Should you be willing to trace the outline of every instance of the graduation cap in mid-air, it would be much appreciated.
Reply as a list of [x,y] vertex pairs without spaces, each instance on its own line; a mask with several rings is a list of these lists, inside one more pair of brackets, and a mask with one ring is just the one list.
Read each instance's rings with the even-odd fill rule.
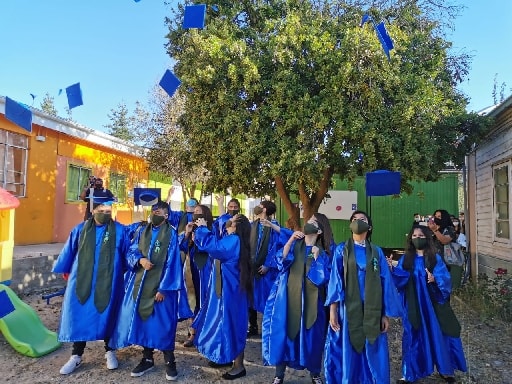
[[185,7],[183,22],[183,28],[186,29],[193,28],[197,28],[201,29],[205,27],[206,4],[200,4],[198,5],[190,5]]
[[140,192],[139,199],[140,205],[145,206],[152,206],[156,204],[157,204],[160,199],[160,197],[158,193],[154,191],[150,190],[148,190],[141,193]]
[[12,122],[30,132],[32,131],[32,112],[28,106],[24,104],[18,102],[6,96],[5,101],[5,117]]
[[80,87],[80,83],[76,83],[66,88],[66,92],[67,96],[69,109],[71,109],[78,106],[83,105],[82,92]]
[[170,70],[166,70],[166,71],[163,76],[159,83],[159,84],[170,97],[172,97],[178,88],[181,84],[181,82]]

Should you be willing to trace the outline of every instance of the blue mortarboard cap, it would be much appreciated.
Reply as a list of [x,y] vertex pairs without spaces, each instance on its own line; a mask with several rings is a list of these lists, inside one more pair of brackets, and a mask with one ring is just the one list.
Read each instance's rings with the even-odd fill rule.
[[141,195],[149,192],[153,194],[157,197],[157,200],[161,200],[161,188],[142,188],[138,187],[133,189],[133,193],[134,205],[145,205],[140,198]]
[[67,96],[69,109],[71,109],[78,106],[83,105],[82,92],[80,87],[80,83],[76,83],[66,88],[66,92]]
[[140,205],[145,206],[152,206],[156,204],[160,199],[160,197],[158,193],[154,191],[148,190],[150,191],[145,191],[141,193],[140,192],[139,199]]
[[93,206],[104,205],[112,205],[115,201],[115,199],[111,197],[107,197],[95,196],[93,198]]
[[191,207],[195,207],[197,205],[197,201],[194,199],[189,199],[186,204],[187,206]]
[[400,172],[396,172],[384,170],[377,170],[377,171],[366,173],[366,196],[384,196],[388,195],[399,194],[400,192],[401,175]]
[[14,312],[15,308],[6,291],[4,290],[0,292],[0,319],[8,315],[9,313]]
[[180,86],[181,82],[170,70],[166,70],[166,71],[159,84],[165,91],[170,97],[172,97],[178,88]]
[[364,14],[362,17],[362,19],[360,25],[361,27],[367,22],[372,20],[371,16],[367,14]]
[[183,29],[196,28],[204,28],[205,22],[206,8],[206,4],[200,4],[198,5],[190,5],[185,7],[183,22]]
[[12,99],[6,96],[5,101],[5,117],[12,122],[30,132],[32,131],[32,113],[29,107],[25,104],[19,103]]
[[390,57],[389,51],[394,48],[393,47],[393,43],[385,27],[384,22],[382,22],[375,26],[375,28],[376,32],[381,44],[384,51],[389,61]]

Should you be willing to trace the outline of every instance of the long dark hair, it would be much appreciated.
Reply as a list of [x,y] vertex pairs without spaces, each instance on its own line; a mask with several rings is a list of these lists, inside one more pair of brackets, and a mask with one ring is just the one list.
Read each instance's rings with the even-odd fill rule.
[[235,232],[238,236],[240,240],[240,255],[238,264],[240,272],[240,288],[247,293],[249,298],[252,299],[252,281],[251,268],[250,245],[250,241],[251,225],[247,217],[243,215],[237,215],[235,223],[236,223],[236,230]]
[[435,215],[437,212],[441,213],[441,217],[439,226],[441,227],[439,229],[441,233],[448,227],[451,226],[453,227],[453,224],[450,215],[447,210],[441,209],[439,209],[435,211],[433,216],[435,217]]
[[207,228],[210,230],[212,230],[213,222],[213,216],[211,211],[209,207],[205,205],[199,205],[199,207],[200,207],[205,220],[206,220],[207,224]]
[[436,248],[435,244],[433,240],[433,233],[427,226],[423,226],[418,224],[414,224],[411,229],[407,236],[403,266],[404,270],[412,270],[416,256],[416,249],[412,241],[412,235],[416,229],[420,229],[425,236],[427,241],[427,245],[424,249],[424,258],[425,266],[431,273],[436,263]]
[[333,234],[332,229],[330,225],[330,222],[326,215],[321,213],[317,212],[312,215],[315,217],[318,224],[322,230],[322,234],[319,237],[321,236],[322,246],[326,253],[330,256],[330,247],[333,240]]

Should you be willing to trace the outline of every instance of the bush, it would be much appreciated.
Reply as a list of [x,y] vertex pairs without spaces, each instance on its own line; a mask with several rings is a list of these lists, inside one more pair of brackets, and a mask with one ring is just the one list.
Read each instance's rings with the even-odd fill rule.
[[485,274],[480,274],[476,281],[470,281],[455,292],[464,302],[478,312],[480,316],[483,320],[497,318],[508,322],[512,322],[512,278],[507,276],[507,270],[499,268],[494,272],[496,276],[491,278]]

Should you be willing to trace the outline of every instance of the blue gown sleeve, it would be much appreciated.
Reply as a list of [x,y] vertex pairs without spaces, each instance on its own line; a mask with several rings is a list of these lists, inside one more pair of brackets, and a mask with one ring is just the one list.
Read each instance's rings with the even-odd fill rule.
[[329,305],[333,303],[344,303],[344,285],[343,278],[344,274],[343,261],[343,253],[344,243],[340,243],[336,248],[334,254],[332,258],[332,262],[329,280],[325,305]]
[[160,282],[159,289],[157,289],[161,292],[170,291],[175,291],[180,290],[183,286],[183,277],[180,253],[179,249],[177,236],[176,231],[173,231],[169,245],[167,254],[167,258],[162,278]]
[[73,228],[61,251],[55,264],[53,267],[52,272],[57,273],[70,273],[73,264],[78,252],[78,243],[80,232],[83,227],[83,223],[81,223],[74,228]]
[[199,227],[195,232],[194,241],[200,251],[207,252],[212,257],[222,261],[226,261],[232,258],[234,252],[238,249],[240,240],[239,240],[238,236],[234,235],[226,236],[220,239],[219,239],[210,231],[205,227]]
[[435,280],[434,282],[429,284],[429,288],[433,291],[435,299],[441,304],[442,304],[448,300],[450,296],[452,287],[450,274],[445,264],[439,255],[436,255],[437,262],[434,268],[433,273]]
[[380,262],[381,280],[382,285],[383,307],[383,314],[389,317],[399,317],[403,316],[404,312],[402,301],[394,282],[385,256],[381,248],[377,247],[378,249]]
[[142,258],[142,253],[139,251],[138,246],[139,239],[140,235],[140,231],[138,235],[137,234],[137,239],[134,239],[127,252],[126,257],[127,266],[129,270],[133,271],[137,271],[139,267],[140,267],[138,263],[140,258]]
[[402,256],[399,260],[397,266],[393,267],[391,271],[392,277],[395,285],[399,291],[401,291],[405,290],[405,288],[409,279],[410,275],[409,271],[404,270],[403,267],[404,256]]
[[167,220],[177,231],[182,215],[185,214],[181,211],[173,211],[169,209],[169,215]]

